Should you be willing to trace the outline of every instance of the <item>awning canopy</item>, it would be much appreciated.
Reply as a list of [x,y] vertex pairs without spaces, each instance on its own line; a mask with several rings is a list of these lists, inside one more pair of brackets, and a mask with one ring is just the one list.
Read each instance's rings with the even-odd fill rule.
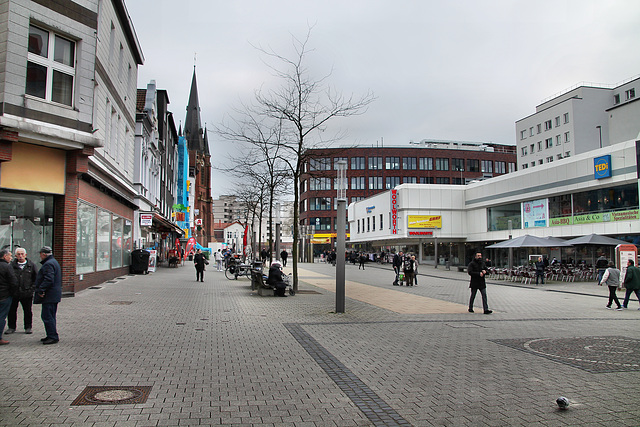
[[489,249],[512,248],[535,247],[567,247],[572,245],[566,241],[554,238],[550,239],[546,238],[529,235],[528,234],[504,241],[485,247]]
[[173,223],[166,219],[156,212],[146,212],[140,211],[140,214],[153,214],[153,223],[152,227],[156,229],[159,232],[176,232],[180,237],[184,234],[183,230],[176,224]]
[[620,244],[628,244],[628,242],[613,238],[605,236],[594,234],[583,236],[566,241],[574,246],[579,245],[583,245],[616,246]]

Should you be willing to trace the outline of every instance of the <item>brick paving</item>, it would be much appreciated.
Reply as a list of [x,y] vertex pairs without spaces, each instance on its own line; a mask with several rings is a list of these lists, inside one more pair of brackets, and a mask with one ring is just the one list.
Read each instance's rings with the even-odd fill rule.
[[[261,297],[252,293],[247,280],[229,281],[220,272],[207,271],[204,283],[197,282],[191,266],[161,270],[146,276],[132,276],[80,292],[73,298],[63,299],[58,312],[60,343],[42,347],[43,329],[36,306],[33,336],[18,332],[7,336],[11,344],[0,348],[1,426],[169,426],[194,425],[279,426],[354,426],[385,425],[442,426],[640,426],[640,371],[633,366],[639,361],[640,316],[635,299],[626,311],[605,310],[607,290],[592,283],[551,283],[538,287],[491,281],[487,289],[492,315],[464,313],[469,293],[467,274],[421,266],[418,287],[391,287],[393,274],[388,267],[367,266],[364,272],[348,264],[346,314],[335,314],[335,295],[327,284],[335,269],[325,264],[302,264],[300,288],[320,292],[285,298]],[[71,405],[87,387],[152,387],[145,403],[121,404]],[[569,410],[558,410],[554,400],[561,395],[571,400]]]

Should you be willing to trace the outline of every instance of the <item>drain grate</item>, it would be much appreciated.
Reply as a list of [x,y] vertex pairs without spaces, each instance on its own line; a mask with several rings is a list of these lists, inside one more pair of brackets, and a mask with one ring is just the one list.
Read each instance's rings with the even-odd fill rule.
[[130,305],[134,302],[130,301],[113,301],[108,304],[110,305]]
[[106,405],[129,404],[145,403],[151,391],[152,386],[89,386],[72,402],[71,406],[90,405]]

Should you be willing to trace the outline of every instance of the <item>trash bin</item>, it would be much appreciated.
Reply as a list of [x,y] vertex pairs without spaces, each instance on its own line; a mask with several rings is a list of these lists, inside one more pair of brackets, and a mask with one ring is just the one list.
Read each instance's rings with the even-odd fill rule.
[[148,269],[150,253],[147,251],[142,249],[138,249],[131,252],[131,258],[130,273],[135,274],[148,274]]

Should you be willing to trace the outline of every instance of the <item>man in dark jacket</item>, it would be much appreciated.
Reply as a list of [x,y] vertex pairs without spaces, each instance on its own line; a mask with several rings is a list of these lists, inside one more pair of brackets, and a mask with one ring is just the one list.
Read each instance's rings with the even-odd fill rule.
[[392,264],[395,274],[395,279],[393,283],[394,287],[399,285],[398,279],[400,270],[402,266],[403,262],[403,252],[401,251],[394,255],[392,262]]
[[196,271],[196,281],[200,281],[203,282],[204,272],[205,268],[205,264],[209,264],[208,263],[206,259],[202,253],[201,249],[197,249],[197,251],[194,257],[194,263]]
[[15,251],[15,258],[10,264],[13,270],[17,280],[17,290],[12,302],[7,321],[8,327],[6,334],[14,333],[17,328],[17,314],[19,305],[22,305],[25,333],[32,334],[32,305],[35,287],[35,283],[37,272],[37,268],[34,262],[27,258],[27,254],[25,248],[17,248]]
[[280,297],[286,297],[285,293],[287,285],[284,281],[280,263],[278,261],[274,261],[271,265],[269,271],[268,278],[266,283],[270,285],[275,287],[274,295]]
[[281,253],[280,254],[282,261],[283,267],[286,267],[287,263],[288,255],[288,251],[287,253],[286,249],[283,249]]
[[633,292],[640,302],[640,269],[634,265],[634,260],[629,259],[627,264],[627,268],[624,280],[625,288],[626,288],[625,297],[622,305],[624,309],[627,309],[630,297]]
[[11,251],[6,249],[0,250],[0,345],[6,345],[10,343],[2,338],[2,334],[4,330],[5,322],[8,313],[12,303],[12,297],[15,293],[17,288],[17,282],[13,270],[9,264],[12,258]]
[[538,285],[539,278],[540,280],[541,278],[541,282],[544,286],[545,267],[545,264],[542,257],[539,257],[537,262],[535,263],[536,281],[536,285]]
[[41,318],[44,324],[46,335],[47,336],[40,341],[46,345],[58,343],[59,339],[56,322],[57,308],[58,304],[61,300],[62,290],[62,286],[61,269],[59,264],[53,256],[51,247],[43,246],[39,253],[42,265],[36,276],[34,299],[34,304],[42,304]]
[[487,300],[485,276],[487,272],[487,268],[482,258],[482,254],[478,252],[467,268],[468,273],[470,276],[470,285],[471,293],[468,312],[473,313],[474,300],[478,290],[480,290],[483,304],[484,314],[491,314],[493,310],[489,310]]

